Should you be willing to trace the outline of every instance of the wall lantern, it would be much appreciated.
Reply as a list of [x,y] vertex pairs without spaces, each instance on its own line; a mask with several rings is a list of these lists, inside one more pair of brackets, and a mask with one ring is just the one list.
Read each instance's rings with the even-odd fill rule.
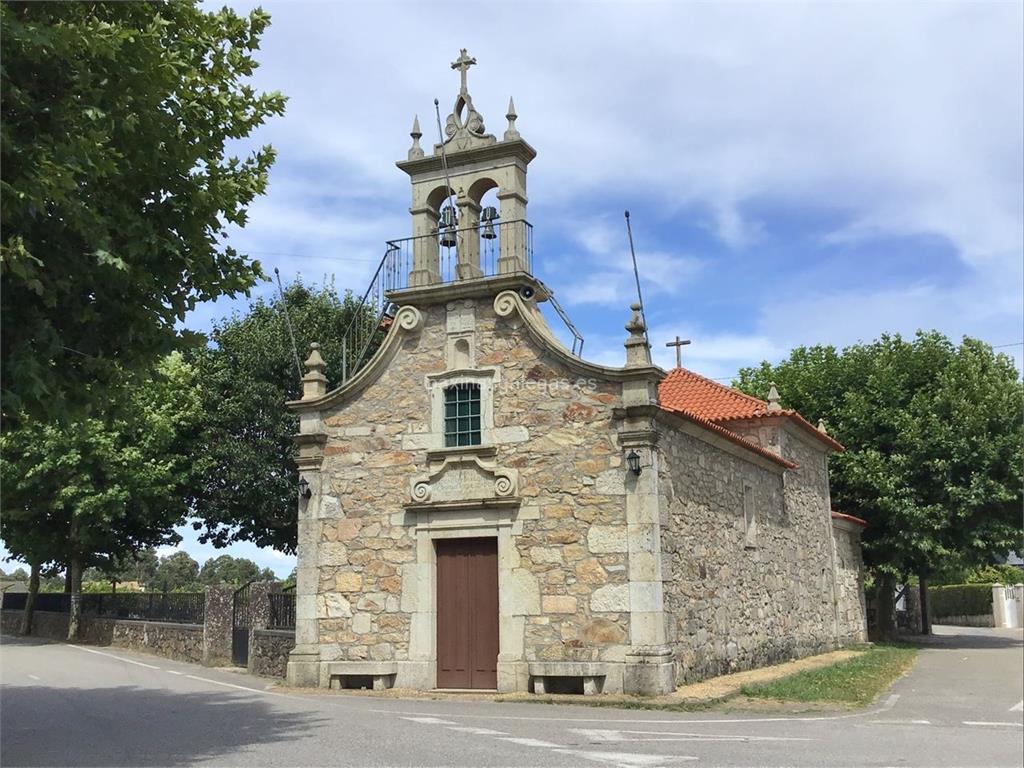
[[300,476],[298,484],[298,489],[300,497],[307,501],[311,498],[312,492],[309,483],[304,477]]
[[641,457],[635,450],[631,450],[629,454],[626,457],[629,469],[635,476],[639,476],[641,473]]

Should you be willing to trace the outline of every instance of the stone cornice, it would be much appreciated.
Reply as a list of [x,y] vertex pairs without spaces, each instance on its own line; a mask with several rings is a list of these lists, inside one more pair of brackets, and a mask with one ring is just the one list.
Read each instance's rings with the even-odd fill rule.
[[643,380],[659,381],[667,375],[664,370],[655,366],[624,368],[609,367],[585,361],[575,356],[559,342],[557,338],[553,335],[538,308],[532,304],[527,304],[516,291],[506,290],[496,296],[494,302],[494,311],[499,317],[507,318],[516,312],[524,322],[527,331],[534,340],[569,369],[581,375],[620,382]]
[[511,509],[520,507],[523,501],[519,496],[513,497],[503,497],[427,502],[418,503],[414,502],[405,504],[403,508],[408,512],[469,511],[485,508],[502,508]]
[[669,411],[656,406],[651,406],[657,419],[665,422],[667,426],[696,438],[734,456],[776,473],[782,474],[788,469],[793,469],[797,466],[780,457],[770,456],[754,444],[742,445],[743,438],[737,435],[735,441],[726,438],[677,412]]
[[[523,139],[499,142],[490,145],[472,148],[462,151],[447,151],[447,158],[450,167],[456,159],[460,165],[475,163],[492,163],[506,159],[511,159],[522,163],[524,167],[536,157],[536,150]],[[433,155],[411,160],[397,161],[396,166],[412,177],[433,173],[444,173],[441,154]]]
[[533,291],[535,300],[543,302],[551,293],[544,284],[532,275],[526,272],[511,273],[472,279],[461,280],[449,283],[429,285],[390,291],[386,294],[388,299],[398,304],[423,307],[466,298],[489,297],[508,290],[518,291],[525,288]]
[[379,376],[397,351],[403,338],[420,327],[423,321],[421,312],[413,306],[402,306],[397,312],[387,335],[375,354],[358,372],[344,384],[320,397],[286,402],[287,407],[296,412],[318,411],[337,404],[361,391]]

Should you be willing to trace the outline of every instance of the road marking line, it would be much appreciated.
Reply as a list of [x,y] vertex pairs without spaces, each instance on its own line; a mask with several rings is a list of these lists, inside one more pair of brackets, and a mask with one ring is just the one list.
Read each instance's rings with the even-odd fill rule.
[[554,752],[581,757],[593,761],[612,764],[616,766],[636,766],[640,767],[647,766],[662,765],[669,762],[698,760],[697,756],[670,755],[672,756],[629,753],[607,752],[590,751],[563,749],[555,749]]
[[1024,700],[1023,700],[1012,707],[1011,707],[1009,711],[1024,711]]
[[28,674],[27,676],[31,679],[37,681],[41,680],[41,678],[37,676],[32,674]]
[[121,657],[117,655],[104,652],[75,645],[69,645],[68,647],[73,648],[79,651],[105,656],[122,662],[151,669],[159,670],[161,668],[157,666]]
[[886,700],[882,707],[877,710],[879,712],[885,712],[890,710],[894,707],[900,696],[899,694],[891,694]]
[[455,722],[434,717],[424,716],[417,717],[402,717],[402,719],[423,724],[457,725]]
[[172,670],[164,670],[171,674],[173,675],[184,676],[185,673],[180,672]]
[[[591,740],[610,742],[637,742],[678,741],[737,742],[779,742],[812,741],[817,740],[812,738],[798,737],[752,736],[738,734],[711,734],[685,733],[665,731],[633,730],[567,729]],[[636,734],[639,738],[630,737],[625,734]]]
[[446,728],[449,730],[468,733],[476,735],[493,736],[508,736],[507,732],[503,732],[489,729],[470,726],[461,726],[453,725]]
[[186,674],[184,676],[191,679],[225,687],[241,690],[254,694],[278,696],[285,696],[285,694],[243,686],[194,675]]
[[1024,724],[1015,722],[1003,722],[981,721],[963,721],[963,724],[971,726],[997,726],[1020,727],[1024,727]]
[[927,720],[903,719],[891,719],[887,720],[872,720],[867,722],[874,724],[883,724],[906,725],[931,725],[931,721]]
[[547,748],[558,748],[562,745],[546,741],[531,738],[511,737],[499,737],[499,740],[508,742],[524,746]]

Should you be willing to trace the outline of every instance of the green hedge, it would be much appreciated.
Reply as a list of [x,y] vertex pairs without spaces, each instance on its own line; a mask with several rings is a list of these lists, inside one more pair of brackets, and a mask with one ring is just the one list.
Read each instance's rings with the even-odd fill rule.
[[958,616],[972,616],[990,614],[992,610],[992,584],[962,584],[928,588],[929,599],[932,617],[936,620],[947,617]]

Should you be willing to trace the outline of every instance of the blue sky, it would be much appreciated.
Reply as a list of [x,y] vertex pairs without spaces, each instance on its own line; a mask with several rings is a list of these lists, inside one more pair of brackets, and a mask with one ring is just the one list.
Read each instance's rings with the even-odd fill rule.
[[[1024,320],[1024,58],[1021,3],[511,3],[267,3],[273,23],[263,39],[255,84],[288,95],[288,109],[237,149],[271,142],[279,152],[267,195],[251,206],[249,227],[232,235],[233,245],[283,274],[361,291],[383,253],[384,240],[410,235],[408,179],[393,163],[405,157],[413,115],[419,114],[427,148],[434,141],[433,98],[440,99],[443,119],[458,91],[458,74],[448,67],[464,46],[479,62],[469,73],[469,88],[490,132],[501,135],[508,98],[514,95],[521,135],[539,151],[529,170],[529,217],[535,228],[535,271],[557,294],[586,339],[586,358],[621,365],[628,308],[634,292],[622,211],[631,211],[656,362],[670,367],[675,354],[663,345],[677,334],[694,340],[684,351],[684,365],[713,378],[728,379],[741,367],[784,357],[796,344],[848,344],[887,332],[911,334],[920,327],[979,337],[1021,360]],[[186,325],[201,331],[244,301],[219,301],[193,311]],[[230,551],[287,574],[293,560],[241,545]],[[213,554],[187,532],[182,546],[200,560]]]

